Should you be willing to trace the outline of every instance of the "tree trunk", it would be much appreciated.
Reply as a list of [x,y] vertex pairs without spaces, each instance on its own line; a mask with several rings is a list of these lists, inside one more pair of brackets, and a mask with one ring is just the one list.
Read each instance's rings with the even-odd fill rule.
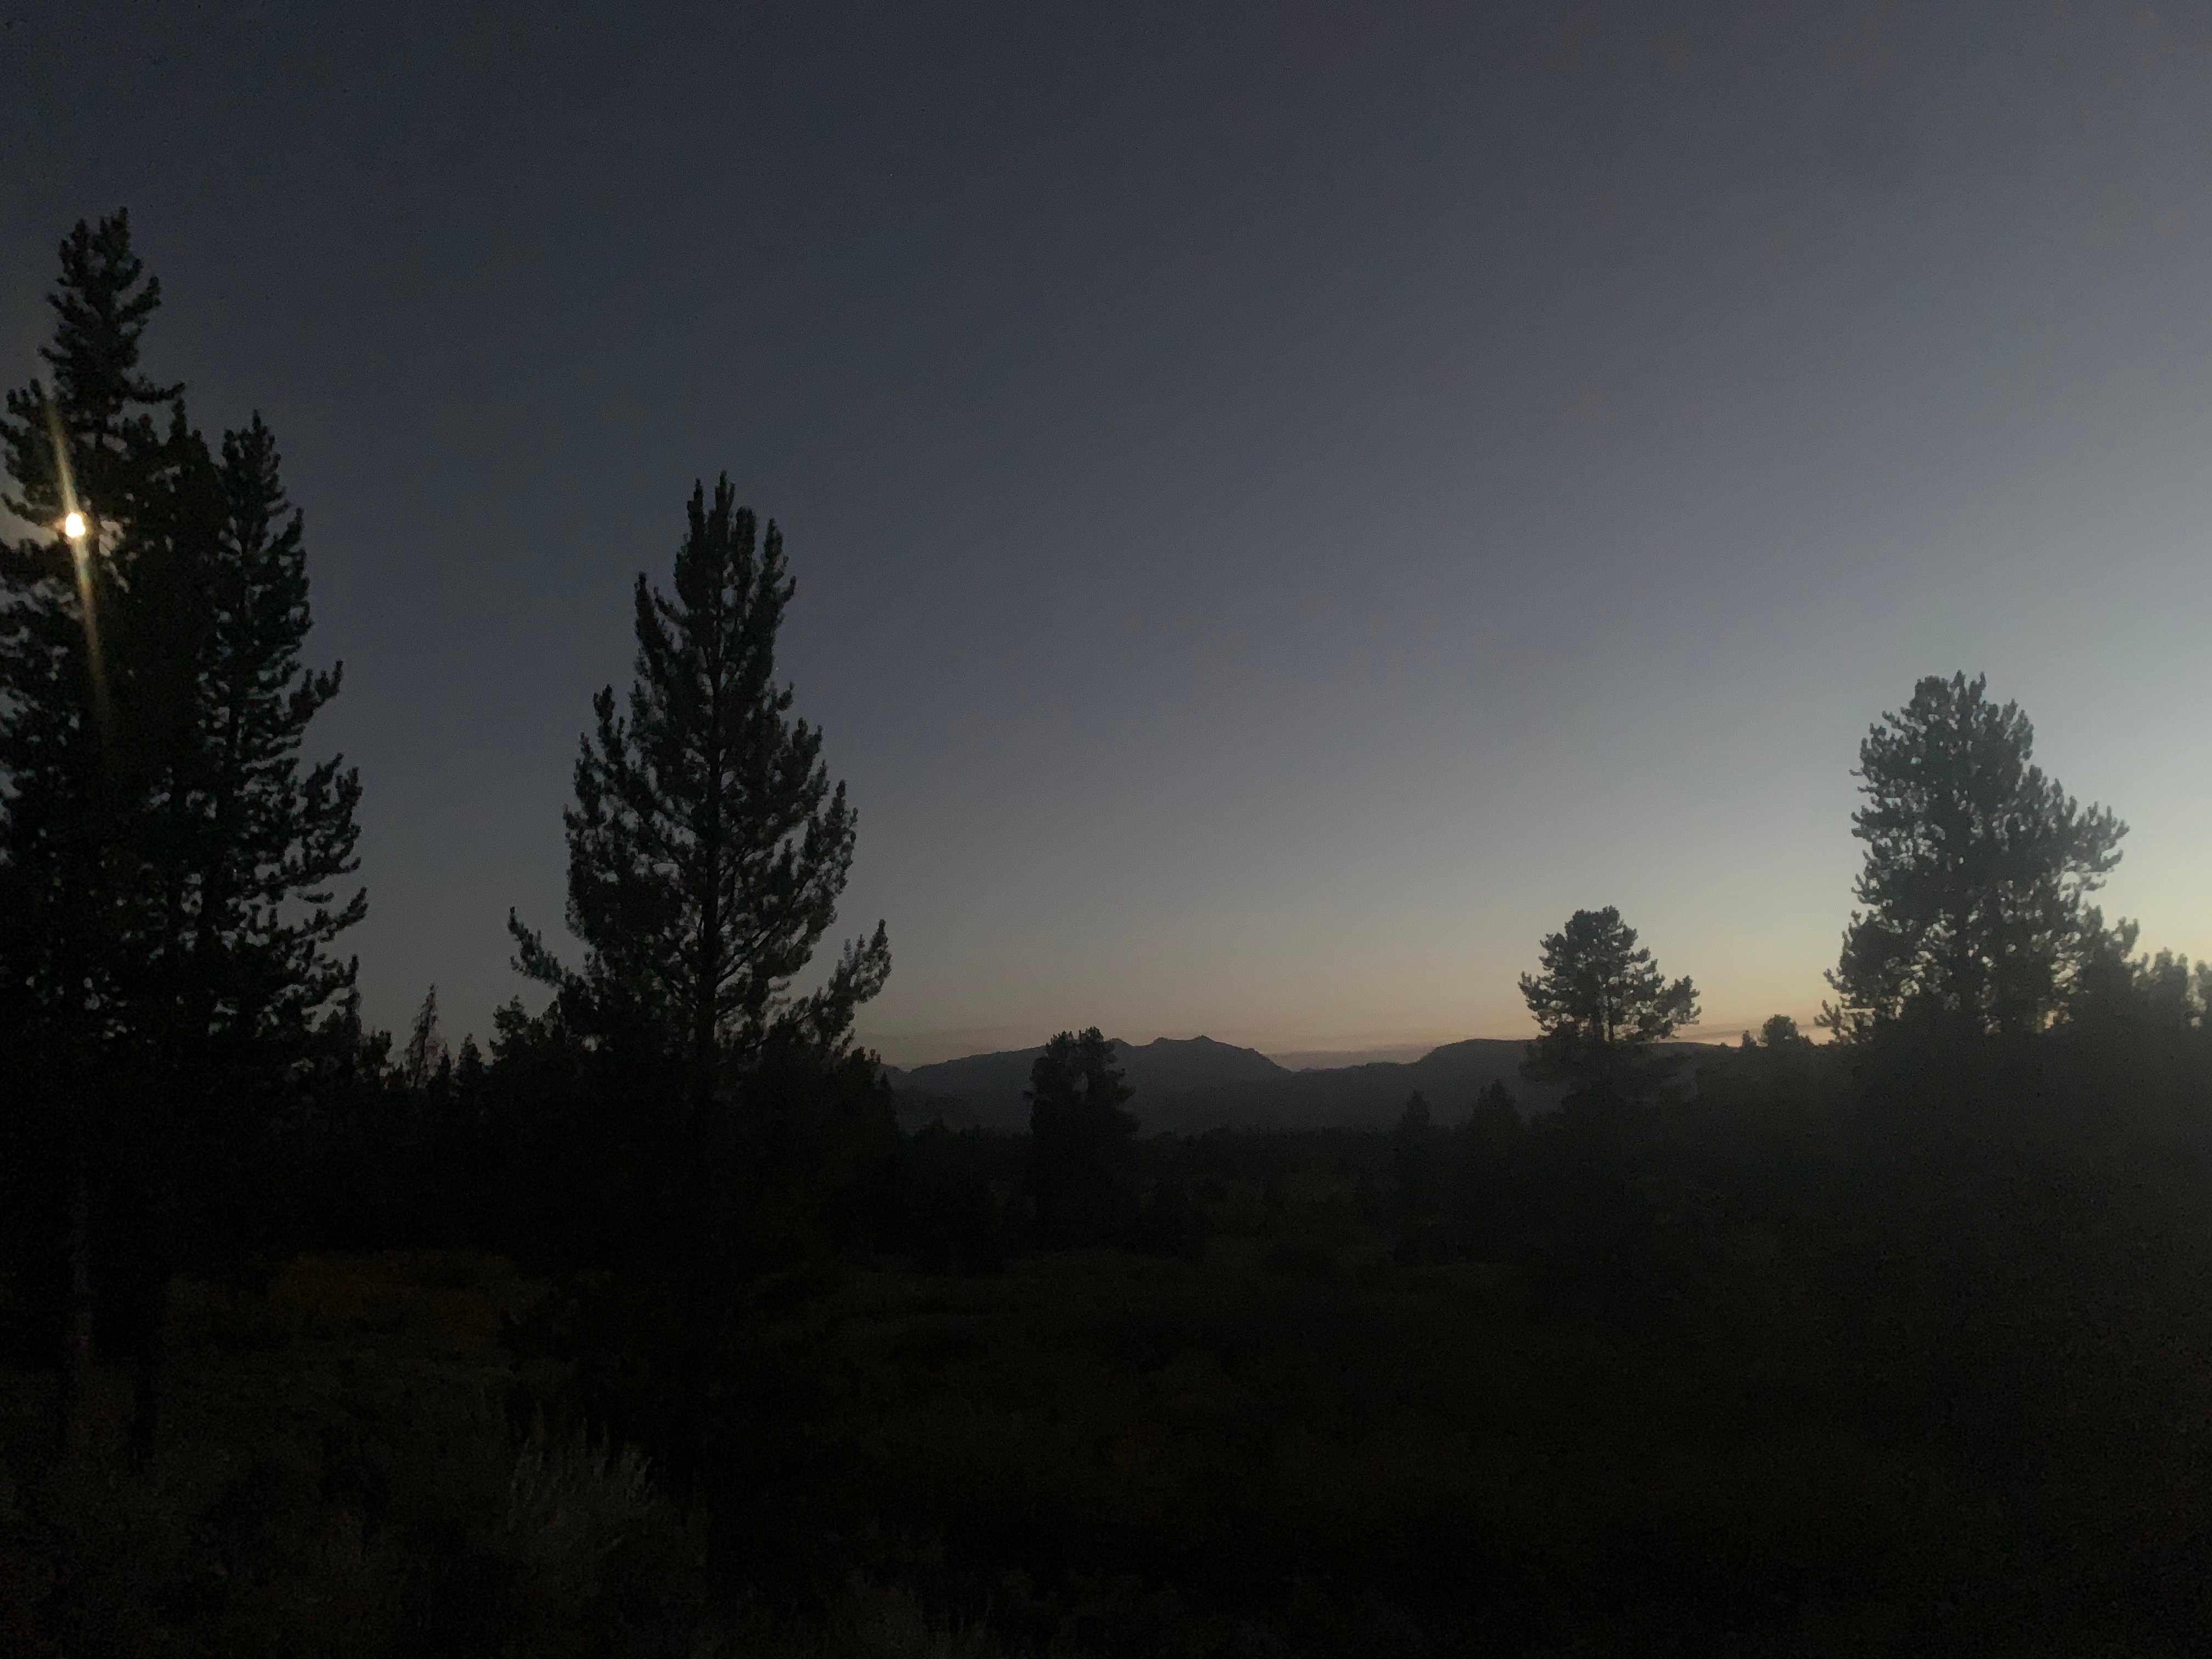
[[137,1323],[133,1373],[133,1408],[129,1437],[129,1457],[133,1467],[143,1469],[151,1462],[157,1444],[159,1411],[159,1383],[166,1322],[167,1284],[165,1274],[137,1289],[145,1299],[144,1305],[134,1311]]
[[708,1268],[708,1213],[709,1189],[708,1173],[708,1117],[711,1102],[703,1065],[694,1062],[690,1107],[690,1172],[687,1224],[683,1369],[684,1393],[684,1454],[695,1479],[704,1446],[707,1404],[708,1328],[711,1300]]
[[179,1152],[171,1098],[149,1087],[145,1115],[128,1126],[126,1141],[131,1152],[115,1189],[130,1211],[112,1226],[114,1261],[107,1274],[106,1293],[117,1316],[118,1333],[127,1341],[132,1361],[132,1409],[126,1446],[131,1464],[142,1468],[151,1460],[155,1446],[168,1285],[175,1257],[176,1172]]
[[718,1006],[722,971],[722,918],[720,903],[724,836],[720,735],[720,689],[718,678],[709,701],[707,789],[696,853],[702,876],[700,890],[699,952],[693,1005],[690,1081],[690,1192],[685,1318],[685,1433],[695,1480],[705,1448],[711,1291],[711,1118],[717,1091]]
[[711,1176],[712,1120],[716,1089],[714,994],[719,981],[718,908],[711,876],[702,931],[701,986],[695,1006],[689,1071],[689,1196],[687,1222],[684,1353],[686,1454],[695,1475],[705,1445],[709,1337],[712,1303]]
[[65,1282],[60,1361],[60,1428],[64,1452],[75,1455],[89,1450],[93,1437],[94,1373],[94,1298],[91,1258],[91,1184],[82,1122],[71,1126],[65,1238]]

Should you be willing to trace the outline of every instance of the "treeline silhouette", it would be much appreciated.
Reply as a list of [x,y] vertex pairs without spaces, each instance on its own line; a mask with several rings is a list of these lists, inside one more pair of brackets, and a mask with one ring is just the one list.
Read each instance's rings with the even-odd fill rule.
[[29,1652],[1115,1653],[2188,1651],[2211,1620],[2212,977],[2091,904],[2125,830],[2039,769],[2027,716],[1965,676],[1923,680],[1860,747],[1862,872],[1816,1045],[1781,1014],[1733,1047],[1685,1048],[1699,1003],[1613,908],[1579,910],[1536,945],[1526,1079],[1564,1102],[1532,1112],[1501,1082],[1461,1100],[1410,1098],[1395,1129],[1154,1134],[1098,1029],[1054,1035],[1031,1066],[1027,1133],[899,1127],[881,1065],[850,1034],[891,965],[881,924],[811,975],[856,849],[856,818],[775,670],[775,636],[794,592],[780,538],[719,484],[693,490],[669,591],[637,578],[632,685],[599,694],[567,814],[570,955],[514,916],[516,966],[541,992],[453,1048],[431,988],[405,1034],[368,1030],[337,945],[354,921],[355,775],[302,749],[339,676],[308,669],[305,537],[260,419],[210,444],[137,356],[159,297],[118,214],[64,242],[49,374],[7,401],[8,508],[34,529],[0,554],[0,1650]]

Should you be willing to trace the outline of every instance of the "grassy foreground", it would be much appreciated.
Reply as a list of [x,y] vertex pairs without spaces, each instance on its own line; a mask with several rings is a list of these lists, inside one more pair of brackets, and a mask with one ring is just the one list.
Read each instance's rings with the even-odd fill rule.
[[[1974,1308],[1929,1303],[1927,1287],[1840,1279],[1833,1219],[1790,1231],[1650,1201],[1627,1254],[1572,1237],[1523,1243],[1508,1262],[1461,1259],[1376,1216],[1354,1161],[1214,1186],[1198,1261],[1105,1251],[1018,1258],[988,1276],[923,1276],[890,1264],[768,1279],[730,1307],[708,1449],[696,1482],[664,1477],[668,1298],[599,1274],[550,1282],[467,1252],[295,1259],[263,1285],[173,1287],[170,1407],[154,1466],[131,1473],[114,1446],[81,1467],[51,1461],[52,1376],[0,1368],[0,1651],[14,1654],[1162,1654],[2179,1652],[2191,1599],[2161,1578],[2191,1570],[2203,1457],[2128,1404],[2152,1395],[2185,1418],[2202,1405],[2121,1356],[2123,1397],[2100,1398],[2099,1355],[2023,1373]],[[2044,1286],[2033,1295],[2067,1328],[2088,1329]],[[1960,1434],[1946,1410],[2004,1430]]]

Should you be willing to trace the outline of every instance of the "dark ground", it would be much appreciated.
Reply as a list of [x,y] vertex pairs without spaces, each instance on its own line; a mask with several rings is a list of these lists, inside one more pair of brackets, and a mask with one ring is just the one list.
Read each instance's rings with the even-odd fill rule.
[[[1791,1108],[1746,1086],[1620,1132],[1540,1132],[1504,1152],[1352,1133],[1147,1142],[1147,1181],[1186,1182],[1207,1233],[1194,1258],[1117,1249],[1012,1255],[998,1272],[919,1273],[894,1255],[767,1276],[731,1297],[714,1376],[711,1437],[691,1475],[669,1474],[671,1297],[599,1273],[538,1278],[463,1250],[295,1259],[261,1284],[173,1287],[171,1413],[153,1467],[52,1462],[49,1374],[0,1370],[0,1651],[64,1654],[619,1654],[2187,1653],[2207,1626],[2212,1465],[2212,1183],[2194,1119],[2136,1118],[2100,1134],[1875,1135],[1865,1116]],[[1008,1146],[974,1139],[981,1164],[1004,1166]]]

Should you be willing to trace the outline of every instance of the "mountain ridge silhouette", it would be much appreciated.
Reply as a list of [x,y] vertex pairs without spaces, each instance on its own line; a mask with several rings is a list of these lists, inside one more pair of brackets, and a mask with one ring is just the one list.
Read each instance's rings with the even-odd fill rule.
[[[1412,1092],[1422,1092],[1440,1123],[1463,1119],[1480,1090],[1502,1080],[1529,1115],[1558,1104],[1564,1085],[1532,1085],[1519,1075],[1528,1043],[1519,1039],[1469,1039],[1440,1045],[1413,1061],[1375,1061],[1291,1072],[1257,1051],[1200,1037],[1133,1045],[1116,1038],[1113,1044],[1135,1094],[1129,1103],[1145,1133],[1197,1133],[1217,1127],[1251,1129],[1379,1128],[1395,1125]],[[885,1066],[902,1125],[913,1129],[940,1119],[951,1128],[1026,1129],[1030,1111],[1023,1094],[1040,1047],[967,1056],[908,1070]],[[1662,1047],[1694,1055],[1714,1045],[1680,1042]]]
[[[1027,1127],[1030,1109],[1024,1097],[1032,1065],[1044,1049],[1039,1047],[978,1054],[904,1070],[885,1066],[903,1121],[927,1121],[932,1115],[942,1115],[950,1127]],[[1142,1095],[1162,1097],[1249,1084],[1295,1075],[1258,1051],[1221,1043],[1202,1035],[1187,1039],[1158,1038],[1143,1046],[1113,1038],[1110,1043],[1132,1088]]]

